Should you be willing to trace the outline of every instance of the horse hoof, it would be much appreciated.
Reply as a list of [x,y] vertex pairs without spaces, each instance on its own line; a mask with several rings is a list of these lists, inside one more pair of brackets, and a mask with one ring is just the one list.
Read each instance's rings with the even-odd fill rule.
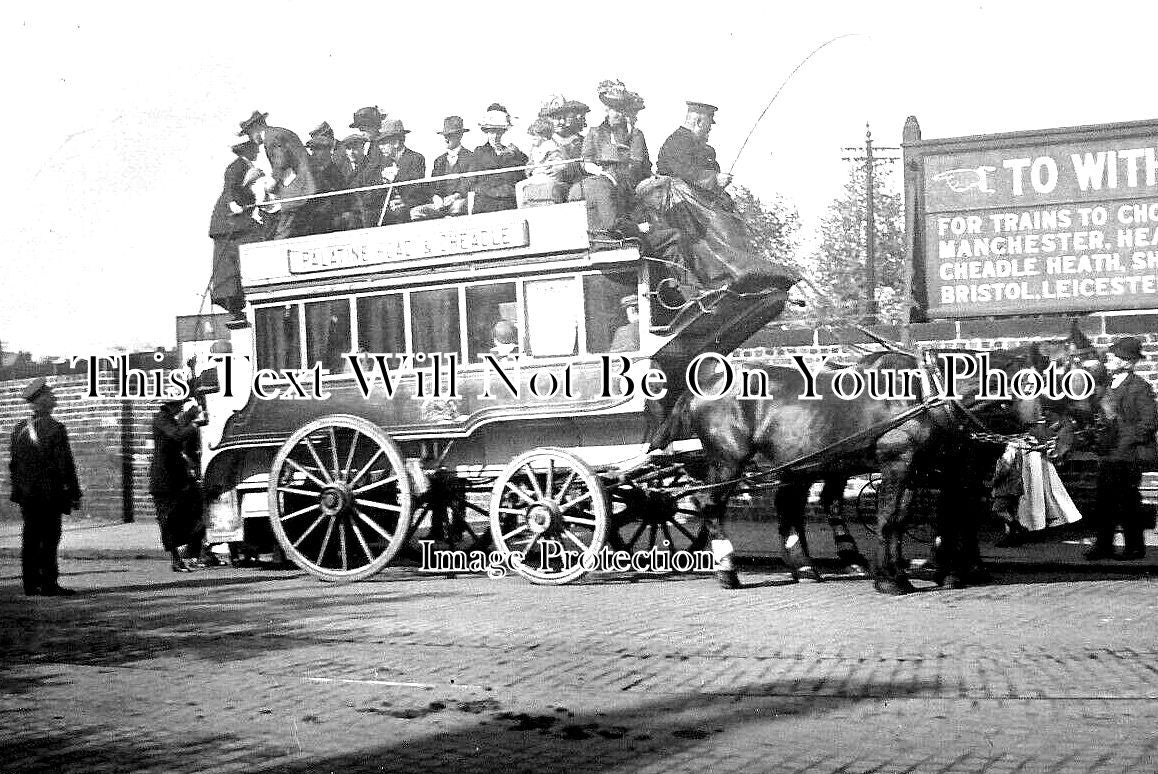
[[811,566],[803,566],[793,571],[793,575],[798,582],[822,582],[822,576]]
[[721,588],[728,590],[740,589],[741,585],[739,581],[737,572],[733,570],[716,571],[717,579]]
[[963,577],[955,573],[948,573],[942,576],[938,576],[937,583],[941,588],[953,590],[966,588],[968,584],[965,581]]
[[879,578],[874,581],[874,589],[880,593],[897,596],[904,595],[915,590],[907,580],[888,578]]

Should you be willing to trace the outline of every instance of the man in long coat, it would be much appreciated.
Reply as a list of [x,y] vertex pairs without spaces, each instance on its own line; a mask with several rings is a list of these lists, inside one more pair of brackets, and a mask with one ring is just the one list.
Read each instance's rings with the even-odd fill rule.
[[62,516],[77,508],[82,495],[66,429],[50,415],[57,404],[55,395],[42,376],[33,380],[21,394],[31,405],[34,415],[17,423],[10,439],[11,500],[19,505],[23,516],[22,551],[22,573],[24,593],[30,596],[68,596],[75,592],[59,586],[57,553],[61,536]]
[[1139,489],[1143,468],[1153,468],[1158,462],[1155,434],[1158,429],[1158,409],[1149,383],[1134,373],[1135,364],[1143,357],[1141,340],[1131,335],[1120,339],[1109,348],[1106,358],[1106,367],[1111,376],[1111,383],[1102,400],[1102,412],[1107,421],[1107,431],[1104,435],[1099,471],[1094,519],[1095,543],[1085,557],[1094,560],[1114,557],[1114,532],[1119,524],[1122,528],[1125,549],[1117,558],[1128,560],[1144,558],[1144,530]]
[[384,185],[388,187],[362,193],[363,215],[367,226],[386,225],[409,221],[410,210],[429,200],[426,190],[427,184],[389,187],[389,183],[399,183],[423,179],[426,175],[425,156],[405,146],[405,135],[409,133],[401,120],[387,119],[382,122],[382,130],[374,140],[379,152],[363,167],[354,187]]
[[724,190],[733,178],[729,173],[723,173],[717,160],[715,149],[707,143],[711,128],[715,122],[716,107],[705,103],[689,101],[685,122],[670,135],[662,146],[657,157],[657,173],[677,178],[698,189],[715,197],[726,196]]
[[198,479],[199,441],[199,428],[196,422],[200,416],[200,409],[193,400],[187,408],[182,408],[182,400],[164,402],[152,419],[152,432],[154,451],[149,470],[149,491],[154,501],[164,550],[171,554],[173,572],[188,572],[191,568],[180,556],[179,550],[182,545],[189,545],[189,555],[194,559],[198,558],[203,548],[204,531],[202,495]]

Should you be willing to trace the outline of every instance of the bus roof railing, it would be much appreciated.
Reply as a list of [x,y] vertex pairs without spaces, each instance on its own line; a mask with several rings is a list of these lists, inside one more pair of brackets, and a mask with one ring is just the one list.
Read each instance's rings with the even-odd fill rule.
[[507,173],[514,171],[525,171],[553,167],[582,164],[582,159],[577,158],[568,160],[548,161],[540,163],[427,177],[411,180],[391,182],[379,184],[284,198],[275,198],[245,206],[250,209],[277,204],[282,204],[347,195],[354,193],[396,188],[429,183],[461,179],[482,177]]

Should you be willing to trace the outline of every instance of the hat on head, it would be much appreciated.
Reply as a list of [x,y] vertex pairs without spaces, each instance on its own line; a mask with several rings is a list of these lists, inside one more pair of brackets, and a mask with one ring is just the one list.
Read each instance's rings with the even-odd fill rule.
[[361,148],[366,139],[364,135],[357,133],[346,136],[338,143],[342,146],[348,146]]
[[46,390],[50,389],[44,377],[35,377],[22,391],[21,395],[24,400],[31,402],[39,395]]
[[382,122],[381,130],[374,139],[377,142],[393,137],[402,137],[410,131],[405,129],[402,121],[398,119],[387,119]]
[[705,114],[714,119],[714,115],[719,109],[715,106],[707,103],[695,101],[687,101],[686,103],[689,111]]
[[453,115],[444,118],[442,131],[436,132],[443,135],[456,134],[461,134],[470,130],[464,127],[464,122],[461,116]]
[[247,158],[255,156],[258,149],[258,145],[249,139],[231,146],[231,150],[235,155]]
[[368,128],[373,128],[376,132],[386,116],[379,111],[378,106],[362,107],[355,111],[350,128],[355,128],[359,129]]
[[238,133],[239,137],[247,134],[253,126],[259,123],[264,123],[269,114],[255,110],[248,118],[240,122],[240,130]]
[[551,117],[557,117],[569,112],[584,114],[590,112],[590,107],[580,101],[568,99],[560,95],[553,95],[543,106],[540,111],[540,116]]
[[624,297],[621,299],[620,304],[621,308],[625,309],[629,307],[638,307],[639,303],[638,295],[633,294]]
[[1119,339],[1110,347],[1108,351],[1122,359],[1132,361],[1136,361],[1142,359],[1142,342],[1136,337],[1130,336],[1126,336]]
[[335,139],[333,131],[328,122],[323,121],[321,124],[309,132],[309,139],[306,143],[307,148],[317,145],[324,145],[331,146],[335,144]]
[[550,138],[554,132],[554,124],[545,116],[540,115],[528,126],[527,133],[533,137]]
[[600,101],[607,106],[619,110],[624,110],[630,107],[633,102],[632,92],[628,91],[623,82],[618,80],[605,80],[600,82],[597,88],[597,94]]
[[646,104],[642,96],[635,92],[629,90],[628,95],[628,103],[624,109],[628,112],[637,112],[646,108]]
[[495,103],[491,103],[479,124],[480,129],[509,129],[512,125],[510,116],[504,107]]

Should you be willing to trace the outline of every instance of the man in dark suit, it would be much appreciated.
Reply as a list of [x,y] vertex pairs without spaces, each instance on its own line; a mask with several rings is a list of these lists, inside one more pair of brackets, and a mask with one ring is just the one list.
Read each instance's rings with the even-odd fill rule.
[[661,148],[657,157],[657,173],[680,179],[703,192],[727,199],[724,189],[730,184],[732,177],[729,173],[723,173],[716,158],[716,150],[707,142],[717,108],[705,103],[689,101],[685,122],[668,137]]
[[[412,209],[410,215],[412,220],[416,220],[466,214],[474,181],[473,177],[452,180],[438,181],[431,184],[431,200]],[[466,130],[462,117],[450,116],[444,119],[443,129],[439,134],[443,135],[448,150],[435,159],[431,176],[436,177],[470,172],[475,170],[473,154],[461,145]]]
[[[151,421],[154,451],[149,470],[149,491],[154,501],[164,549],[171,554],[173,572],[189,572],[196,564],[196,559],[203,551],[204,528],[202,495],[198,478],[200,408],[192,399],[184,409],[182,399],[164,402]],[[194,561],[189,565],[181,558],[179,550],[182,545],[189,545],[188,552]]]
[[405,146],[405,135],[409,133],[401,120],[389,119],[382,122],[382,130],[375,139],[379,156],[365,165],[356,182],[356,187],[382,185],[388,187],[362,194],[363,208],[367,226],[395,224],[408,220],[411,209],[429,200],[426,190],[426,184],[406,185],[390,185],[426,178],[425,157]]
[[23,390],[22,397],[31,404],[33,416],[16,424],[10,442],[11,500],[20,506],[23,518],[22,549],[22,576],[25,595],[68,596],[76,592],[59,586],[57,553],[61,536],[62,516],[77,508],[82,495],[66,429],[50,415],[57,404],[55,395],[43,377],[37,377]]
[[[345,187],[345,178],[334,156],[335,138],[332,129],[326,121],[310,132],[310,138],[306,143],[306,149],[309,154],[311,170],[319,193],[339,191]],[[347,197],[326,197],[313,200],[308,203],[308,219],[307,233],[325,233],[341,228],[341,203]]]
[[1128,560],[1144,558],[1145,553],[1144,532],[1139,489],[1143,467],[1153,467],[1158,460],[1155,433],[1158,429],[1158,409],[1149,383],[1134,373],[1135,364],[1143,358],[1141,341],[1132,335],[1120,339],[1109,348],[1106,358],[1106,369],[1111,376],[1111,383],[1101,402],[1102,413],[1106,421],[1098,478],[1094,520],[1095,542],[1085,558],[1092,560],[1114,558],[1114,534],[1118,524],[1123,528],[1124,550],[1117,558]]

